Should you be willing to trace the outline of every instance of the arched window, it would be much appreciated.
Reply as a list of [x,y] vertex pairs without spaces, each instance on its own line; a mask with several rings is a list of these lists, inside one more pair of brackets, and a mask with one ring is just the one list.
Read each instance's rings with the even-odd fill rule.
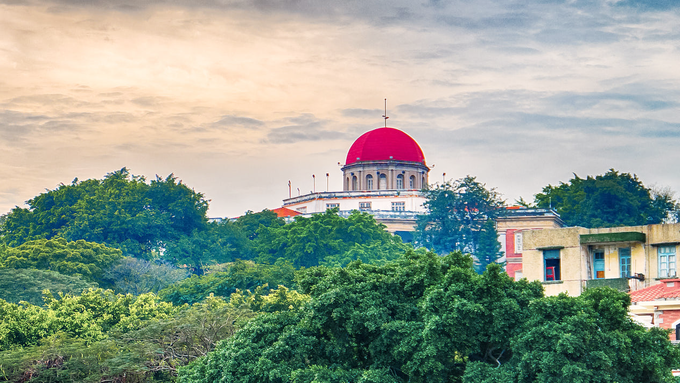
[[425,179],[426,178],[422,177],[421,182],[421,188],[425,188],[426,182],[425,184]]
[[416,187],[416,177],[413,175],[411,175],[409,179],[409,189],[415,189]]
[[382,173],[379,176],[379,188],[380,190],[384,190],[387,189],[387,179],[386,174]]
[[352,179],[351,191],[352,190],[358,190],[358,180],[357,176],[353,176]]
[[366,190],[373,190],[373,178],[370,174],[366,176]]
[[396,188],[399,189],[403,189],[404,187],[404,176],[403,174],[399,174],[397,177],[396,182]]

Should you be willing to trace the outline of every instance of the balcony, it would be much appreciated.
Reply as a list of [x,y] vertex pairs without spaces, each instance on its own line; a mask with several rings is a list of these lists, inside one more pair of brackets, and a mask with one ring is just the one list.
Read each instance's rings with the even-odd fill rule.
[[586,281],[586,288],[590,288],[601,287],[607,286],[619,291],[625,292],[629,292],[630,290],[627,278],[612,278],[608,279],[592,279]]

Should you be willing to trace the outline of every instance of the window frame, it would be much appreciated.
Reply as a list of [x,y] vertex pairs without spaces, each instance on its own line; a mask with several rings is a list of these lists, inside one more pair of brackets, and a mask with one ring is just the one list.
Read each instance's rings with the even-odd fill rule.
[[[544,276],[544,282],[558,281],[562,281],[561,264],[561,249],[544,249],[543,252],[543,260],[544,268],[543,266]],[[547,280],[547,267],[555,267],[554,272],[555,279],[551,281]],[[554,261],[557,260],[557,262]]]
[[[657,249],[658,273],[658,278],[667,278],[672,277],[677,275],[677,250],[675,245],[668,245],[664,246],[658,246]],[[665,264],[665,273],[662,273],[662,265]],[[664,257],[666,261],[661,261]],[[671,263],[673,266],[671,269]]]

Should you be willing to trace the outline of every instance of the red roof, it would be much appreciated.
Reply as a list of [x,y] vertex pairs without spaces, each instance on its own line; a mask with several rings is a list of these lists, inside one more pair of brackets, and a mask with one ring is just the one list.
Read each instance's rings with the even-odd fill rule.
[[660,299],[675,298],[680,298],[680,279],[664,279],[659,283],[649,287],[631,292],[630,294],[632,302],[641,302],[652,301]]
[[271,211],[276,213],[278,218],[287,217],[291,217],[296,216],[301,214],[300,212],[290,209],[283,207],[279,207],[281,208],[272,209]]
[[424,155],[420,147],[413,138],[400,130],[388,127],[373,130],[365,133],[358,138],[349,149],[345,163],[347,165],[360,161],[370,161],[393,160],[425,163]]

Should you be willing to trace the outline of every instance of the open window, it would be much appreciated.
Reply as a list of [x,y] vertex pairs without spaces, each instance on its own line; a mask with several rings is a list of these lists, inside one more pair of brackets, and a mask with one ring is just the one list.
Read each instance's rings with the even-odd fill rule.
[[605,266],[604,251],[600,249],[593,251],[593,279],[605,279]]
[[545,265],[544,270],[545,271],[544,276],[544,281],[557,281],[561,280],[560,257],[560,249],[551,249],[549,250],[543,250],[544,264]]

